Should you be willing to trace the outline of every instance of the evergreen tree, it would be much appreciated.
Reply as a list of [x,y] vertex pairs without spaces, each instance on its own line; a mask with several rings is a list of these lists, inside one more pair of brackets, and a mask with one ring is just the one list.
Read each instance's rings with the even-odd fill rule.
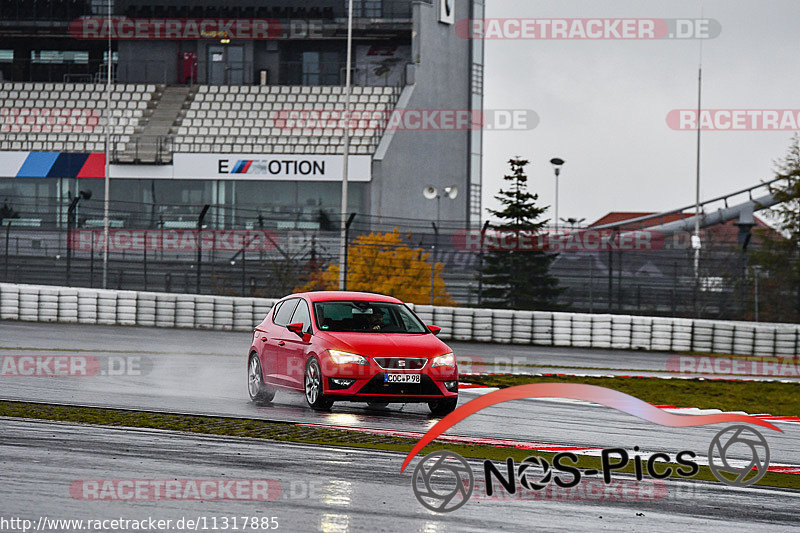
[[[557,298],[564,289],[558,287],[558,280],[549,273],[550,266],[557,256],[540,251],[500,251],[485,252],[482,273],[482,287],[481,296],[482,304],[489,307],[531,310],[555,309]],[[503,177],[509,188],[500,190],[495,198],[503,205],[501,210],[489,210],[490,214],[497,219],[497,223],[490,226],[494,231],[523,231],[533,234],[540,233],[547,220],[539,220],[548,208],[535,206],[539,195],[528,193],[525,169],[529,161],[516,157],[509,160],[512,173]]]
[[800,138],[796,133],[792,138],[787,155],[775,162],[776,170],[776,178],[782,178],[771,191],[780,203],[770,210],[776,219],[783,236],[776,236],[770,231],[755,231],[762,239],[761,246],[750,254],[750,263],[762,267],[760,290],[761,320],[788,322],[800,322]]

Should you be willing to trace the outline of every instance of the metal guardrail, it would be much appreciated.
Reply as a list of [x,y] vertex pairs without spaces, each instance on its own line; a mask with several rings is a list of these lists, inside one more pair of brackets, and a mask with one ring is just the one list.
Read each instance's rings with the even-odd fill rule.
[[133,135],[115,135],[111,136],[110,162],[115,163],[146,163],[167,164],[172,163],[174,137],[170,135],[160,136],[135,134]]

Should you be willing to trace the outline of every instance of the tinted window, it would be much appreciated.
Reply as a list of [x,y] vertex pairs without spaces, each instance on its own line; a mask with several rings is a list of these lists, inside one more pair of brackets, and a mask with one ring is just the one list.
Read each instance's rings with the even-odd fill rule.
[[381,302],[353,301],[337,301],[335,302],[318,302],[314,304],[317,326],[320,330],[335,332],[370,332],[393,333],[413,333],[420,334],[430,332],[408,308],[400,304]]
[[273,321],[276,325],[285,326],[290,323],[290,318],[291,318],[299,300],[295,298],[283,302],[273,317]]
[[309,331],[311,323],[310,314],[308,307],[305,301],[301,300],[299,304],[298,304],[290,322],[289,323],[303,323],[303,331]]

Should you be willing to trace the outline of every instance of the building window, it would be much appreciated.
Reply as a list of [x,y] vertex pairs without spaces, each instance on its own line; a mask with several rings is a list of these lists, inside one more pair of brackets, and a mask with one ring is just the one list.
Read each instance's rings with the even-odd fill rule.
[[[381,18],[383,14],[382,5],[383,4],[382,0],[354,0],[353,3],[354,17],[367,18]],[[345,12],[347,12],[348,6],[348,1],[345,0]]]
[[73,64],[88,64],[89,60],[89,51],[46,50],[35,50],[31,52],[31,62],[35,64],[64,64],[68,63]]
[[312,51],[302,53],[302,85],[337,85],[341,84],[339,53],[335,52],[316,52]]

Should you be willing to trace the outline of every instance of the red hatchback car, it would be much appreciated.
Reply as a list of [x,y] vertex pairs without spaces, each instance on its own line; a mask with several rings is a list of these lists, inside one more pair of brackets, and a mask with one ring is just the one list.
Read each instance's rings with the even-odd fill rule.
[[255,330],[248,358],[248,389],[251,400],[260,404],[271,402],[278,388],[303,391],[309,405],[315,410],[329,410],[335,401],[365,402],[374,407],[382,407],[392,403],[427,402],[433,414],[443,415],[455,410],[458,398],[458,375],[456,363],[452,350],[435,336],[441,328],[426,325],[398,299],[377,294],[350,292],[314,292],[288,296],[278,302]]

